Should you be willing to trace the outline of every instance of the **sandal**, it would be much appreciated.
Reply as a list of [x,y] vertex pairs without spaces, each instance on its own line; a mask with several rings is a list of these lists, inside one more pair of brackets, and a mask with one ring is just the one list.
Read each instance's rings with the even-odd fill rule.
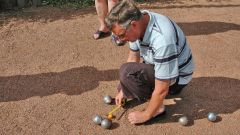
[[[110,36],[110,32],[105,32],[98,30],[94,33],[93,38],[96,40],[107,37],[108,36]],[[95,34],[98,35],[96,38],[94,36]]]

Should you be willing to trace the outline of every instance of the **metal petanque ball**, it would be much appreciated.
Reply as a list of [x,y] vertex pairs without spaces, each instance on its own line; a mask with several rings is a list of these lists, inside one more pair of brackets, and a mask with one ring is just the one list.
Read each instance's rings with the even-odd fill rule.
[[186,116],[182,116],[184,117],[180,117],[178,121],[181,125],[186,126],[188,124],[188,120]]
[[208,120],[212,122],[216,121],[217,117],[217,115],[215,113],[211,112],[207,114],[209,115],[207,116]]
[[97,115],[93,118],[93,122],[98,125],[100,125],[102,121],[103,118],[101,116]]
[[105,97],[104,95],[103,101],[104,99],[104,103],[109,104],[113,101],[112,100],[111,96],[107,95]]
[[111,127],[112,123],[111,121],[107,119],[103,119],[101,123],[101,126],[106,129],[109,129]]

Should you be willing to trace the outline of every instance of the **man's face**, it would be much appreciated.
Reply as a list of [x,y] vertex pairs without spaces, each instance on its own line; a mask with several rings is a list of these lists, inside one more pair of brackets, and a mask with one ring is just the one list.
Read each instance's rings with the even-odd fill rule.
[[121,40],[126,42],[127,41],[133,42],[137,40],[138,38],[137,34],[138,35],[137,31],[138,32],[135,26],[137,25],[133,24],[133,23],[137,21],[132,22],[134,21],[131,21],[127,27],[125,28],[118,24],[117,23],[113,25],[112,30],[112,31],[115,35],[116,36]]

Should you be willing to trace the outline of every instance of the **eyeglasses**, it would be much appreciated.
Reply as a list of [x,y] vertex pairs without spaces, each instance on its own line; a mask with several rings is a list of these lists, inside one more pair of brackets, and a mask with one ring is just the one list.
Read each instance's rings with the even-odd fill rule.
[[127,31],[131,24],[132,20],[130,20],[126,25],[126,27],[124,33],[123,33],[120,35],[115,35],[120,39],[121,39],[125,38]]

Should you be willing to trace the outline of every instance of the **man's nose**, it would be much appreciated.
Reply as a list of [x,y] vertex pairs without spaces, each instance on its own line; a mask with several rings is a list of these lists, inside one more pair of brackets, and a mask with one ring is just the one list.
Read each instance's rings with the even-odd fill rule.
[[126,42],[128,40],[126,39],[128,38],[124,37],[120,39],[121,41]]

